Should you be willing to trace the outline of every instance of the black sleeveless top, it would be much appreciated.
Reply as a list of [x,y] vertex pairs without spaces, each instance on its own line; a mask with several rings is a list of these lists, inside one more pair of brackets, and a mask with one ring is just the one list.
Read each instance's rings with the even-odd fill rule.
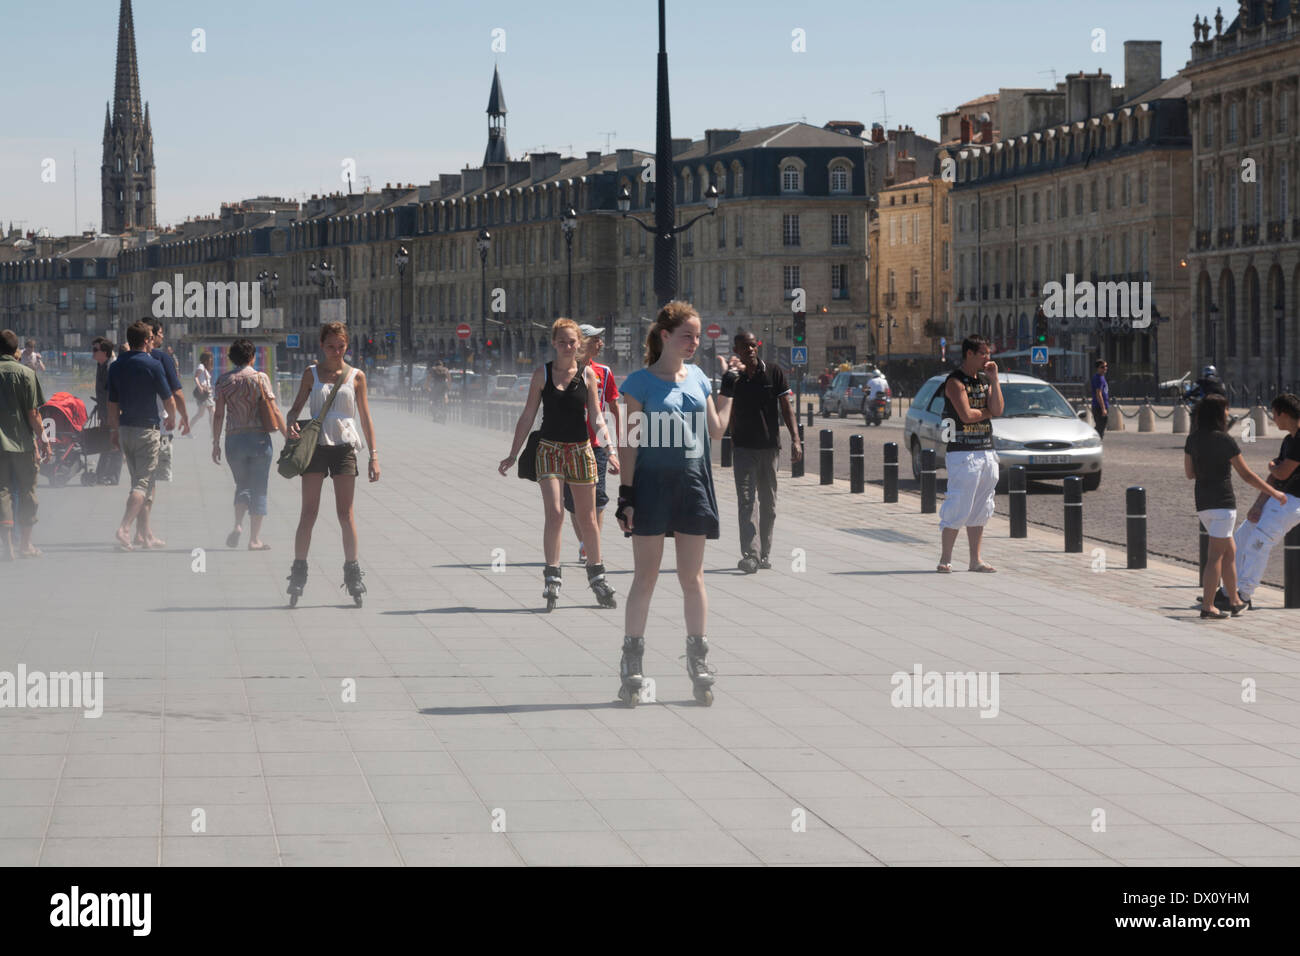
[[947,381],[955,379],[963,386],[971,409],[980,412],[987,407],[990,388],[986,376],[982,372],[970,377],[959,366],[948,377],[944,384],[945,394],[942,420],[950,420],[954,423],[953,440],[946,443],[946,452],[993,450],[992,420],[985,420],[974,423],[963,423],[951,401],[946,395]]
[[546,362],[546,378],[542,393],[542,423],[539,436],[544,440],[566,443],[580,443],[589,441],[586,423],[587,415],[588,390],[584,378],[585,364],[580,364],[572,379],[564,390],[557,389],[552,380],[552,362]]

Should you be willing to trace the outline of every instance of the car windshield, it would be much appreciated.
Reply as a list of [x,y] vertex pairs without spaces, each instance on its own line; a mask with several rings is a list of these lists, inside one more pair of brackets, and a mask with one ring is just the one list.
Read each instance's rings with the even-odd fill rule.
[[1060,394],[1048,383],[1006,383],[1001,386],[1005,403],[1004,418],[1027,417],[1052,417],[1075,418],[1073,410]]

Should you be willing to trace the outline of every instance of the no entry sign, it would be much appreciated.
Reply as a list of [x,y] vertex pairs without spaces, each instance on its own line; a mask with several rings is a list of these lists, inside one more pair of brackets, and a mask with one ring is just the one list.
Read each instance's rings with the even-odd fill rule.
[[466,340],[471,337],[471,328],[469,324],[465,323],[460,323],[456,329],[456,334],[459,339]]
[[709,325],[705,330],[705,334],[711,339],[718,339],[722,334],[722,329],[718,324],[714,323]]

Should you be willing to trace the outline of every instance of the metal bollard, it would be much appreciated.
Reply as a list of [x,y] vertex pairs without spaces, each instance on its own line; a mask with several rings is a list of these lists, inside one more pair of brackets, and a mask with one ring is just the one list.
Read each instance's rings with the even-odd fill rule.
[[833,431],[829,429],[821,429],[820,434],[820,485],[829,485],[833,483]]
[[810,402],[807,411],[807,427],[812,428],[814,424],[814,412],[810,399]]
[[1174,408],[1172,430],[1174,434],[1184,434],[1188,433],[1189,427],[1189,414],[1185,405],[1179,404]]
[[1027,538],[1027,483],[1024,465],[1015,465],[1010,468],[1008,482],[1010,529],[1010,538]]
[[1198,520],[1199,534],[1199,562],[1198,564],[1200,577],[1203,578],[1208,558],[1209,537],[1206,528]]
[[730,434],[724,434],[721,441],[721,467],[727,468],[732,466],[733,458],[732,439]]
[[1131,486],[1126,491],[1127,569],[1145,569],[1147,565],[1147,549],[1148,545],[1147,526],[1146,491],[1142,486]]
[[1083,549],[1083,506],[1082,479],[1078,476],[1070,476],[1064,479],[1064,553],[1081,553]]
[[889,442],[884,444],[883,482],[884,490],[884,503],[896,503],[898,499],[898,445],[894,442]]
[[1300,607],[1300,525],[1286,533],[1284,540],[1284,607],[1291,609]]
[[850,465],[850,493],[864,493],[865,487],[865,468],[864,437],[860,435],[850,435],[849,451]]
[[932,514],[936,512],[936,451],[930,447],[921,451],[921,514]]
[[804,441],[804,424],[799,424],[798,429],[801,447],[803,448],[803,456],[796,462],[792,455],[791,467],[791,477],[796,478],[803,477],[805,473],[805,465],[807,454],[806,444]]

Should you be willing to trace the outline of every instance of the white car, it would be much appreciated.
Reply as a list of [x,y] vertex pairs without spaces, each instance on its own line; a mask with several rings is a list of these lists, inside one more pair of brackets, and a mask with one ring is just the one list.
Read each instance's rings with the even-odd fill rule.
[[[1054,479],[1077,475],[1082,478],[1084,491],[1097,490],[1102,474],[1102,443],[1095,430],[1079,418],[1066,400],[1050,383],[1025,374],[999,372],[999,380],[1005,403],[1004,414],[992,421],[994,444],[1000,468],[999,491],[1005,490],[1011,465],[1024,465],[1027,480]],[[922,448],[935,448],[937,468],[945,468],[945,444],[941,437],[944,400],[943,387],[947,373],[928,379],[918,391],[904,420],[904,440],[911,456],[913,476],[919,480]]]

